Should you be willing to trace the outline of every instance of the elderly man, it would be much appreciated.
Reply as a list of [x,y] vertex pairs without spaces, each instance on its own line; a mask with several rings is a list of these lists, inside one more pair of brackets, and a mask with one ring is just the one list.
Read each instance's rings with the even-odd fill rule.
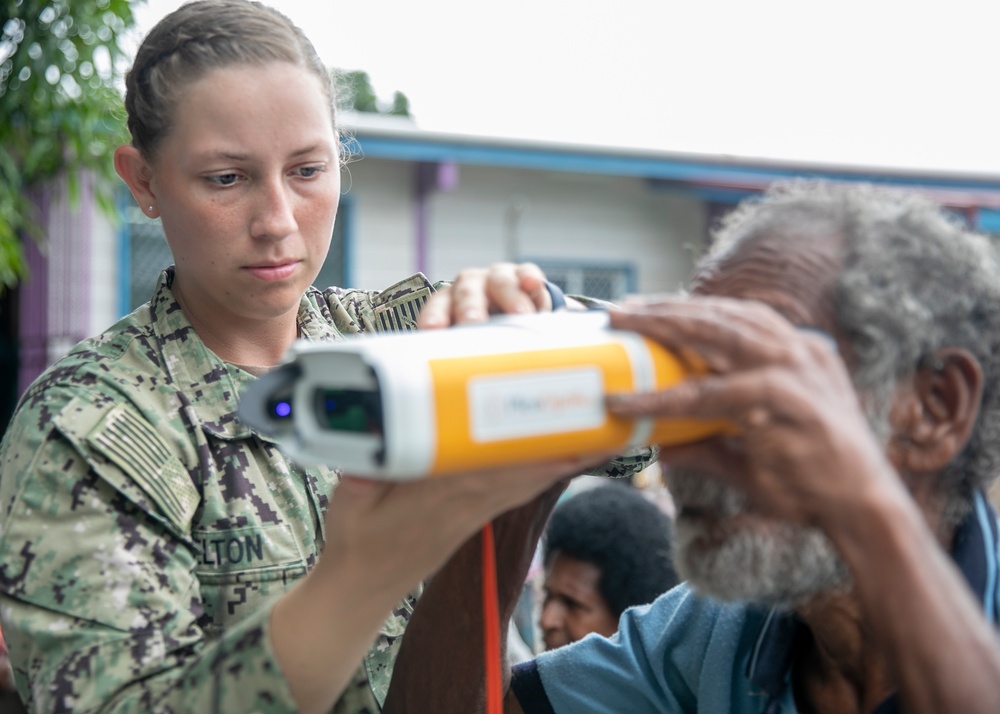
[[[614,327],[645,333],[681,356],[707,366],[707,373],[659,394],[613,397],[608,404],[617,415],[725,419],[732,428],[703,442],[662,450],[668,483],[677,504],[675,565],[687,582],[647,606],[627,610],[614,637],[591,636],[516,667],[506,701],[508,712],[567,712],[995,712],[1000,710],[1000,655],[996,517],[984,496],[1000,460],[1000,273],[989,246],[925,199],[868,187],[793,182],[741,207],[725,222],[694,277],[690,298],[635,304],[611,314]],[[478,617],[477,544],[469,543],[433,579],[408,628],[385,711],[467,712],[481,706],[483,671]],[[551,492],[496,522],[504,616],[553,496]]]

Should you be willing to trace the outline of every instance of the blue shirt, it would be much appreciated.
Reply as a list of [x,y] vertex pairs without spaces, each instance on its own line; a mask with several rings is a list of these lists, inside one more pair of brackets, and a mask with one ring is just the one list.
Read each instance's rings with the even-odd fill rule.
[[[792,663],[808,636],[806,626],[791,612],[716,601],[694,593],[683,583],[647,606],[632,608],[623,613],[617,634],[609,638],[593,635],[515,667],[511,684],[525,714],[572,714],[626,712],[699,712],[745,714],[772,714],[796,712],[791,683]],[[998,526],[996,514],[983,495],[977,493],[973,510],[956,531],[952,556],[983,605],[987,619],[996,627],[1000,604],[998,581]],[[901,710],[895,694],[882,702],[875,714],[891,714]]]

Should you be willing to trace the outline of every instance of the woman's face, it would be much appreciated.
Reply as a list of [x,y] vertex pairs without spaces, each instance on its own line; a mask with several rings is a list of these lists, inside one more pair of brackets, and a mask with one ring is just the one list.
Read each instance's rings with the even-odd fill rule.
[[177,104],[171,133],[162,140],[152,167],[150,186],[176,266],[174,288],[187,312],[215,327],[237,327],[247,321],[268,320],[296,312],[302,294],[316,277],[328,253],[340,195],[338,148],[327,99],[319,80],[310,70],[288,63],[276,62],[258,66],[232,67],[214,70],[188,87]]

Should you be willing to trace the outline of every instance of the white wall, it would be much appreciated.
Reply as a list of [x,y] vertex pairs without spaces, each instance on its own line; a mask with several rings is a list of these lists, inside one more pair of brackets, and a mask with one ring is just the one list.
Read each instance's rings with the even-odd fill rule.
[[[432,194],[428,199],[429,229],[427,274],[432,279],[451,278],[460,268],[513,259],[547,259],[563,261],[631,263],[636,266],[639,292],[673,291],[688,278],[694,256],[704,243],[705,205],[698,200],[651,190],[639,179],[461,165],[456,189]],[[355,210],[354,283],[360,287],[381,287],[416,269],[414,170],[411,164],[374,159],[363,159],[349,165],[351,193]]]
[[121,311],[119,303],[119,288],[122,270],[128,269],[119,265],[119,250],[118,227],[108,216],[95,205],[92,215],[91,268],[92,291],[90,297],[91,302],[89,335],[99,334],[105,330],[119,318]]
[[61,357],[80,340],[103,331],[118,318],[118,258],[116,229],[107,216],[103,214],[93,196],[97,178],[84,172],[77,179],[77,198],[73,197],[65,177],[52,183],[48,191],[48,222],[46,226],[47,285],[48,297],[47,330],[47,359],[50,364]]
[[342,176],[342,186],[352,204],[354,237],[351,287],[369,289],[382,289],[415,271],[413,196],[414,168],[408,163],[361,159],[348,164]]

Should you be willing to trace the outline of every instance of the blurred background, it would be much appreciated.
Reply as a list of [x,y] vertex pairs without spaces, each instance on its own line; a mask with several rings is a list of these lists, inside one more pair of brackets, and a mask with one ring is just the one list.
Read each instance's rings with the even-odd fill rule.
[[[996,28],[1000,19],[1000,4],[986,0],[850,0],[824,4],[785,0],[621,0],[608,4],[563,0],[512,0],[472,3],[461,0],[368,0],[349,4],[338,0],[276,0],[270,3],[304,28],[329,66],[367,71],[378,94],[388,100],[397,89],[409,97],[415,122],[427,130],[729,155],[926,168],[994,171],[999,167],[1000,147],[990,140],[995,132]],[[135,9],[139,34],[180,4],[182,0],[150,0]]]
[[[619,0],[611,5],[565,0],[507,0],[501,3],[454,0],[275,0],[271,3],[303,28],[341,84],[339,123],[351,158],[344,168],[344,193],[328,259],[317,284],[379,289],[414,271],[445,280],[464,267],[505,260],[538,262],[564,290],[616,301],[634,292],[666,292],[682,286],[719,216],[776,180],[800,176],[901,185],[932,195],[974,229],[1000,236],[1000,142],[996,140],[998,4],[984,0],[847,0],[825,4],[786,0]],[[148,300],[158,273],[172,261],[158,222],[145,218],[112,170],[112,149],[125,140],[121,79],[142,36],[180,0],[0,0],[0,425],[5,425],[26,385],[66,351]],[[4,653],[0,634],[0,709],[10,708]],[[638,485],[662,494],[657,474],[644,473]]]
[[[976,229],[1000,234],[1000,146],[995,140],[995,36],[1000,6],[986,2],[845,2],[823,5],[781,1],[741,2],[622,0],[609,6],[559,0],[513,0],[500,4],[449,0],[338,2],[275,0],[271,4],[302,26],[342,85],[339,121],[352,160],[344,168],[344,195],[328,260],[318,283],[379,289],[416,270],[443,280],[463,267],[503,260],[533,260],[568,291],[616,300],[631,292],[669,292],[683,284],[717,217],[777,179],[806,175],[908,186],[933,195]],[[140,38],[180,0],[1,0],[0,31],[0,316],[1,424],[28,383],[78,340],[96,333],[148,299],[157,273],[171,261],[158,222],[146,220],[112,171],[111,151],[124,140],[121,77]]]

